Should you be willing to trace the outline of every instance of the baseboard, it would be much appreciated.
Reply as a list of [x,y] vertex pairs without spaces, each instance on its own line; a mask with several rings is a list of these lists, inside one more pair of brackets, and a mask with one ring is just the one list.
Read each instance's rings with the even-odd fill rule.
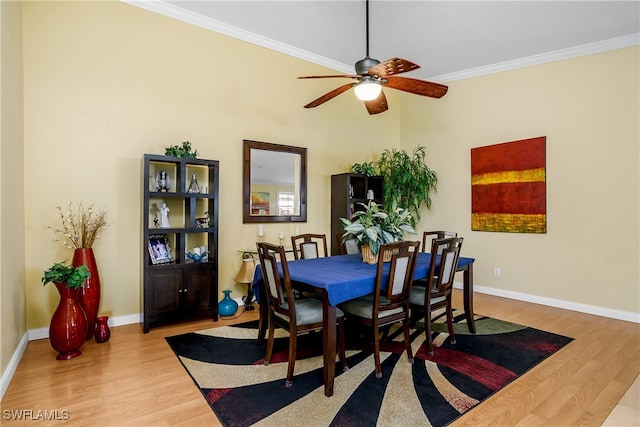
[[[143,321],[142,313],[136,313],[134,314],[124,315],[122,316],[110,317],[108,321],[108,326],[112,327],[138,323],[142,323]],[[42,328],[32,329],[27,332],[28,337],[28,341],[40,339],[44,339],[48,338],[49,334],[49,328],[47,327]],[[242,298],[233,298],[239,305],[239,306],[244,305]]]
[[[636,323],[640,323],[640,313],[635,313],[584,304],[544,297],[483,286],[474,285],[474,293],[480,293],[543,305],[589,314],[620,320]],[[458,289],[464,288],[462,282],[455,282],[454,287]]]
[[20,341],[18,345],[5,370],[4,370],[0,379],[0,401],[1,401],[7,389],[16,370],[28,343],[28,333],[25,333]]
[[[108,324],[110,327],[119,326],[137,323],[142,323],[142,314],[140,313],[126,315],[113,317],[109,317]],[[49,330],[48,326],[43,328],[32,329],[28,331],[28,340],[30,341],[40,339],[45,339],[49,337]]]

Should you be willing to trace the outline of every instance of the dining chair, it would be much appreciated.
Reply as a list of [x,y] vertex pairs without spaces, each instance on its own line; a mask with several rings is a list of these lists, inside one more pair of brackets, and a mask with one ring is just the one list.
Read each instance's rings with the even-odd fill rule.
[[414,273],[415,265],[420,243],[419,241],[403,241],[381,245],[380,251],[388,251],[392,253],[390,262],[385,263],[382,256],[378,257],[374,292],[363,297],[345,302],[341,306],[347,317],[347,322],[353,320],[373,328],[375,370],[377,379],[382,377],[382,372],[380,358],[380,335],[381,327],[389,326],[398,322],[403,322],[404,342],[409,362],[413,364],[413,359],[409,331],[409,301],[410,289]]
[[455,344],[455,337],[453,329],[452,306],[451,297],[455,274],[459,256],[463,241],[463,238],[454,237],[452,238],[438,239],[434,240],[431,249],[431,254],[440,254],[440,256],[432,256],[427,275],[424,279],[414,281],[410,293],[411,320],[413,324],[417,317],[416,313],[423,313],[426,337],[429,355],[434,355],[432,336],[432,326],[431,315],[433,311],[445,307],[450,343]]
[[[326,257],[328,253],[326,237],[324,234],[316,234],[308,233],[292,236],[291,235],[291,240],[295,259],[305,259],[322,257]],[[320,248],[322,252],[319,251]]]
[[[305,298],[295,299],[287,261],[285,251],[283,247],[264,242],[257,242],[257,248],[263,275],[264,293],[267,297],[268,311],[268,338],[264,365],[268,366],[272,355],[274,342],[276,325],[289,332],[288,365],[285,387],[291,387],[293,383],[293,376],[297,352],[297,338],[300,334],[312,331],[321,330],[323,325],[323,307],[320,299],[312,298]],[[337,347],[340,360],[344,370],[348,369],[345,351],[344,334],[344,313],[336,307],[337,331]]]
[[457,237],[457,232],[449,231],[445,231],[439,230],[441,231],[427,231],[423,232],[421,252],[428,252],[432,246],[433,240],[438,239]]
[[341,233],[336,233],[336,239],[338,246],[340,255],[355,254],[360,253],[360,247],[359,247],[356,239],[348,239],[343,242]]

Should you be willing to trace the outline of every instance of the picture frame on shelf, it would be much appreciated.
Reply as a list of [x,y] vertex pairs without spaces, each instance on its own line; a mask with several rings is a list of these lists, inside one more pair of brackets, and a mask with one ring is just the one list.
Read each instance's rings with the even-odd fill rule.
[[156,234],[149,236],[148,248],[152,264],[156,265],[160,264],[164,264],[173,263],[175,260],[166,234]]

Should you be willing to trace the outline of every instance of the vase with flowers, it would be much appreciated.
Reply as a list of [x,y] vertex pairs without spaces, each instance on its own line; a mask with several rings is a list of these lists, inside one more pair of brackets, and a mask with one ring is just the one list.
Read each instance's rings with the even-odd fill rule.
[[74,250],[72,265],[76,267],[82,265],[86,265],[90,274],[78,292],[78,300],[86,315],[87,327],[86,340],[93,339],[95,332],[96,320],[100,302],[100,281],[98,269],[93,249],[94,242],[100,237],[102,231],[108,224],[107,214],[106,210],[94,211],[93,204],[86,207],[81,203],[74,204],[70,202],[66,211],[59,206],[57,207],[62,223],[62,228],[51,228],[54,232],[64,237],[58,240],[64,245]]
[[85,314],[77,299],[77,294],[91,274],[85,264],[76,267],[70,266],[64,262],[56,263],[44,272],[41,281],[44,286],[50,282],[54,283],[60,295],[60,301],[51,319],[49,330],[49,338],[52,348],[58,352],[57,360],[68,360],[81,355],[80,349],[86,338],[87,326]]

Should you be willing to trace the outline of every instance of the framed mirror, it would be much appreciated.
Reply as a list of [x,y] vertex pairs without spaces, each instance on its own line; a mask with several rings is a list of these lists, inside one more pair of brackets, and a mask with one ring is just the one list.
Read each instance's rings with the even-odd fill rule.
[[306,148],[283,145],[249,140],[243,140],[243,223],[296,222],[307,222],[307,202],[306,185],[307,181],[306,158]]

